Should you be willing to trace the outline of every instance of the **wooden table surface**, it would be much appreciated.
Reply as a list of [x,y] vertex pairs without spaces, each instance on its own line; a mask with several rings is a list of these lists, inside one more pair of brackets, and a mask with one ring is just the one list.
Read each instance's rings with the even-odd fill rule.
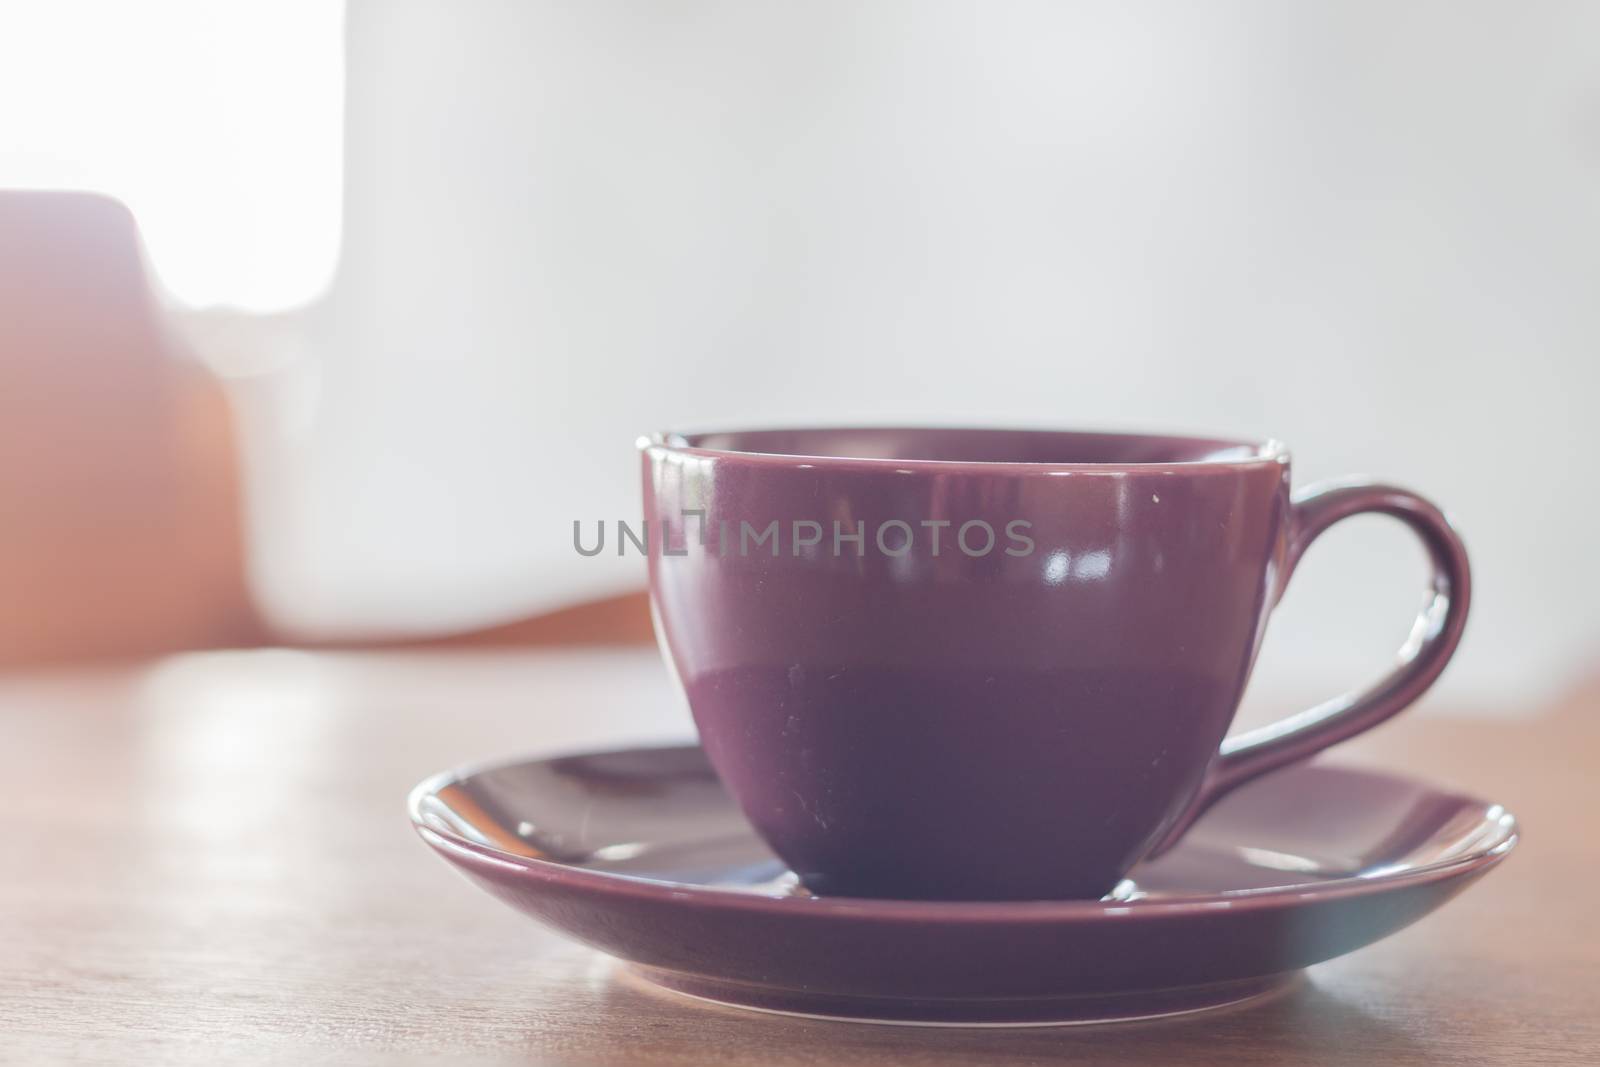
[[1151,1023],[1024,1030],[934,1030],[791,1019],[707,1006],[635,986],[601,957],[548,933],[455,876],[413,836],[401,807],[407,788],[430,771],[485,756],[686,736],[652,652],[385,655],[266,651],[191,655],[149,664],[0,678],[0,754],[7,840],[0,866],[0,1063],[397,1063],[461,1059],[481,1063],[870,1064],[1079,1063],[1284,1064],[1600,1064],[1600,693],[1581,694],[1533,717],[1492,720],[1413,714],[1345,747],[1338,760],[1409,769],[1508,805],[1523,820],[1524,842],[1505,864],[1436,915],[1378,945],[1310,970],[1308,980],[1286,997],[1244,1008]]

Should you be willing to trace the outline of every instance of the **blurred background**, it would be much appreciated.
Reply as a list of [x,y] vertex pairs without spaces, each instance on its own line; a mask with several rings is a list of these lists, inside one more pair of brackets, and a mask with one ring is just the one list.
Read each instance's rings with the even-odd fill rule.
[[[1476,597],[1465,643],[1431,701],[1474,714],[1525,714],[1594,678],[1600,572],[1593,560],[1600,319],[1600,5],[1574,0],[1528,2],[915,2],[287,0],[253,5],[0,0],[0,663],[18,666],[223,646],[648,641],[641,560],[575,554],[571,521],[638,517],[637,434],[692,425],[879,421],[1175,430],[1287,440],[1298,482],[1369,473],[1424,491],[1450,511],[1473,553]],[[1272,628],[1252,693],[1320,698],[1379,673],[1404,637],[1424,591],[1424,561],[1406,533],[1377,517],[1344,524],[1309,554]]]

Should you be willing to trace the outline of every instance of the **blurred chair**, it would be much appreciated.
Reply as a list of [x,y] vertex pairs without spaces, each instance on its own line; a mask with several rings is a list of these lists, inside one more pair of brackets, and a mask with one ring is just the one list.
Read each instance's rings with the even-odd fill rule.
[[[165,326],[144,269],[135,221],[122,205],[105,197],[79,193],[0,191],[0,667],[55,661],[135,657],[182,650],[294,642],[265,623],[249,595],[237,449],[224,390],[205,368],[186,356]],[[632,594],[490,629],[439,637],[441,643],[486,645],[647,641],[650,625],[642,594]]]
[[149,654],[173,649],[256,642],[263,633],[245,590],[237,473],[221,388],[200,368],[173,357],[143,270],[136,228],[126,208],[104,197],[76,193],[0,192],[0,590],[0,664]]

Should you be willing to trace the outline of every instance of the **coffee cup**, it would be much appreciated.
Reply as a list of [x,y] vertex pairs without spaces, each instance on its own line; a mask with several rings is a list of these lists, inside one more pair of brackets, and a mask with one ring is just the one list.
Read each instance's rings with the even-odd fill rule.
[[[1095,899],[1112,890],[1136,862],[1165,852],[1207,807],[1239,784],[1374,726],[1409,705],[1438,677],[1457,645],[1468,613],[1470,574],[1464,545],[1438,508],[1409,490],[1349,480],[1290,494],[1290,456],[1282,444],[1191,437],[998,429],[838,428],[660,434],[641,440],[653,614],[664,652],[686,698],[711,764],[752,825],[812,892],[829,895],[958,900]],[[1394,516],[1421,538],[1432,561],[1430,594],[1396,667],[1376,685],[1225,741],[1274,608],[1308,544],[1337,521],[1365,512]]]

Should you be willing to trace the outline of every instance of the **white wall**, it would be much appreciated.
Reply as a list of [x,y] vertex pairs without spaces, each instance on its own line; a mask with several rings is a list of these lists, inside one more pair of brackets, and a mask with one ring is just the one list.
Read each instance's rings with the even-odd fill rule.
[[[261,583],[281,617],[305,627],[416,629],[505,618],[640,581],[639,567],[574,556],[570,520],[639,513],[634,435],[666,425],[886,419],[1196,430],[1286,438],[1296,450],[1298,480],[1371,472],[1425,490],[1453,512],[1475,556],[1478,594],[1467,641],[1446,682],[1455,700],[1516,711],[1571,679],[1600,644],[1592,547],[1600,300],[1600,5],[1571,0],[1524,3],[1151,3],[707,2],[467,3],[365,1],[349,9],[345,230],[338,279],[319,306],[271,325],[238,388],[253,425]],[[1402,638],[1421,595],[1421,553],[1374,519],[1328,536],[1299,574],[1263,658],[1264,686],[1318,692],[1379,668]]]
[[338,251],[343,59],[342,7],[327,0],[274,0],[269,4],[219,4],[209,0],[0,0],[0,188],[93,190],[120,199],[136,216],[155,274],[176,299],[191,304],[225,303],[257,312],[306,301],[328,285]]

